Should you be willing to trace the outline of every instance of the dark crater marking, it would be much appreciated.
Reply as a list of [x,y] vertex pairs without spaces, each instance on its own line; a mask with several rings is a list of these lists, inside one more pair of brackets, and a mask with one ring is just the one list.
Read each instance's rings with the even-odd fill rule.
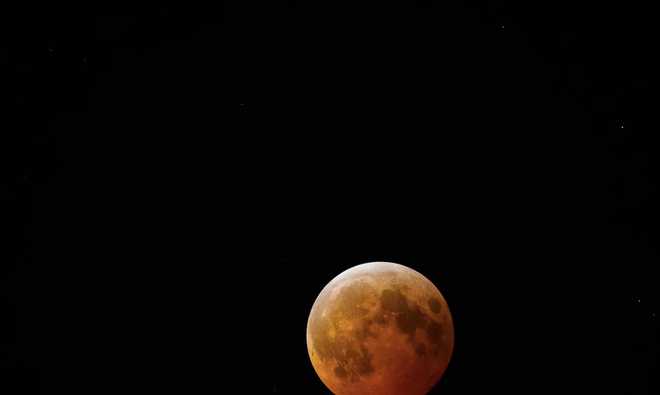
[[[419,355],[426,355],[427,351],[423,344],[416,344],[414,341],[414,334],[417,328],[424,330],[433,346],[431,351],[434,355],[438,355],[441,349],[446,346],[443,341],[442,326],[422,312],[419,305],[409,302],[406,296],[400,290],[384,289],[380,295],[381,306],[384,311],[392,313],[395,317],[397,326],[401,332],[407,335],[409,340]],[[436,299],[429,299],[429,305],[432,301],[439,303]]]

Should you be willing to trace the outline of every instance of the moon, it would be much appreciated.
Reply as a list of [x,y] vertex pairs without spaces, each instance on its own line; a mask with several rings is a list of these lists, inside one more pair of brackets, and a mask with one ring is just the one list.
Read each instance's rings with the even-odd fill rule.
[[323,383],[336,395],[424,395],[442,378],[452,356],[454,344],[454,331],[452,317],[445,299],[433,283],[417,271],[399,264],[387,262],[371,262],[355,266],[339,274],[324,287],[313,304],[307,323],[306,339],[308,352],[312,365]]

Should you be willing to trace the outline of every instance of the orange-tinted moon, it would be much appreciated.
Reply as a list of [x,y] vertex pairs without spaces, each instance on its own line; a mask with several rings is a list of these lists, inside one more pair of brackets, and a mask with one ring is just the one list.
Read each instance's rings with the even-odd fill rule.
[[405,266],[387,262],[372,262],[356,266],[341,273],[325,286],[314,303],[308,319],[306,336],[308,352],[313,366],[322,381],[335,395],[418,395],[426,394],[442,376],[447,367],[453,351],[454,339],[453,321],[445,299],[433,283],[421,274]]

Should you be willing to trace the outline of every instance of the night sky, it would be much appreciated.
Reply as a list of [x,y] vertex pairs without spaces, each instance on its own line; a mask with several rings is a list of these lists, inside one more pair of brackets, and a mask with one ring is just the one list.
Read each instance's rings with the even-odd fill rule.
[[263,6],[240,1],[204,8],[58,8],[4,12],[0,45],[1,96],[7,114],[0,130],[0,229],[3,233],[0,254],[0,394],[77,393],[92,394],[173,391],[185,393],[328,394],[310,364],[305,343],[306,318],[317,295],[332,278],[349,267],[369,261],[392,261],[414,268],[433,281],[445,296],[454,318],[456,341],[451,364],[433,394],[532,393],[652,394],[659,391],[658,195],[657,72],[654,13],[625,3],[577,6],[575,1],[535,2],[433,0],[361,2],[274,0]]

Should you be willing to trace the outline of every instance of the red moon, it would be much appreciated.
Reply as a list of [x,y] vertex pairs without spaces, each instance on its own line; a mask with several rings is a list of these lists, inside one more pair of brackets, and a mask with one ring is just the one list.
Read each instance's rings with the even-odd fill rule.
[[326,285],[315,300],[308,319],[306,336],[308,352],[313,366],[322,381],[335,395],[424,395],[441,379],[451,359],[454,343],[454,331],[452,317],[444,297],[431,281],[416,271],[400,264],[385,262],[372,262],[355,266],[341,273]]

